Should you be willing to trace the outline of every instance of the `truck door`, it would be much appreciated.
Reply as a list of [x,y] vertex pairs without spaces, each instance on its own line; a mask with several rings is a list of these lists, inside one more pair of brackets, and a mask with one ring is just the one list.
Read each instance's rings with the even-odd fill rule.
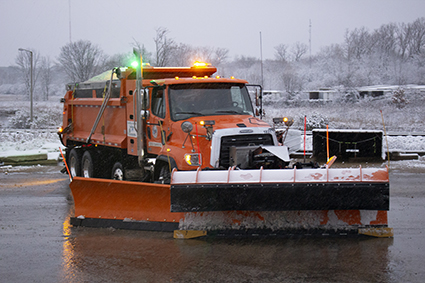
[[167,134],[167,126],[165,122],[166,112],[166,102],[165,89],[163,86],[159,86],[153,88],[151,92],[151,114],[148,119],[147,128],[147,145],[148,153],[159,155],[162,147],[165,143],[165,141]]

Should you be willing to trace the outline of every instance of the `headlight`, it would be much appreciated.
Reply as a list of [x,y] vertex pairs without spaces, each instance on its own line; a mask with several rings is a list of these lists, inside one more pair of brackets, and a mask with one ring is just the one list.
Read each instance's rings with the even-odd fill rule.
[[191,166],[199,166],[201,165],[200,161],[201,159],[201,155],[199,154],[185,154],[184,158],[187,164]]

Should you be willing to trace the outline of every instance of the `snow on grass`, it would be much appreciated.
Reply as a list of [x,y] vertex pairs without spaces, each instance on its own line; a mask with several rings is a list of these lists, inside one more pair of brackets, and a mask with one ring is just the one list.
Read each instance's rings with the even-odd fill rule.
[[[388,136],[388,146],[390,150],[390,151],[407,152],[411,151],[412,152],[425,152],[425,137],[423,136]],[[386,144],[384,140],[384,146],[386,149]]]
[[62,106],[57,96],[48,101],[34,101],[33,121],[31,121],[29,105],[28,101],[25,101],[24,96],[0,95],[0,157],[12,156],[29,155],[43,153],[47,154],[49,159],[58,159],[59,147],[62,146],[55,129],[62,124]]
[[421,173],[425,172],[425,156],[418,156],[420,157],[416,160],[406,160],[394,161],[390,161],[390,170],[402,171],[406,172],[421,172]]
[[31,131],[25,130],[16,130],[12,131],[8,130],[0,130],[0,157],[11,156],[25,155],[41,153],[56,153],[59,151],[59,147],[63,147],[60,142],[58,136],[55,132],[50,131],[32,130]]

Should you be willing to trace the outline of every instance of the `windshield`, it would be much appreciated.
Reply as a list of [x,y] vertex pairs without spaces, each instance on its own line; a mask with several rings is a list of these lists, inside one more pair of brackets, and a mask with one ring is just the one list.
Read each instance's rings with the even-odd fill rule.
[[226,115],[253,115],[253,111],[248,92],[244,84],[216,83],[210,83],[200,84],[189,84],[171,85],[169,88],[169,93],[171,113],[171,117],[174,121],[186,119],[195,116]]

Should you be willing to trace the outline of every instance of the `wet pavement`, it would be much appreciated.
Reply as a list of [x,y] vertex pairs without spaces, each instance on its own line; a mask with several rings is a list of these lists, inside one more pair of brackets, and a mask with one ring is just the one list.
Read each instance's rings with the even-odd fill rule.
[[62,168],[55,166],[33,166],[0,169],[0,273],[2,282],[423,282],[425,255],[425,190],[422,170],[412,170],[408,172],[396,171],[391,172],[391,209],[389,213],[389,226],[394,228],[394,239],[329,237],[319,238],[239,239],[218,239],[174,240],[171,233],[117,230],[105,228],[100,229],[69,226],[69,219],[73,214],[73,206],[67,176],[57,172]]

